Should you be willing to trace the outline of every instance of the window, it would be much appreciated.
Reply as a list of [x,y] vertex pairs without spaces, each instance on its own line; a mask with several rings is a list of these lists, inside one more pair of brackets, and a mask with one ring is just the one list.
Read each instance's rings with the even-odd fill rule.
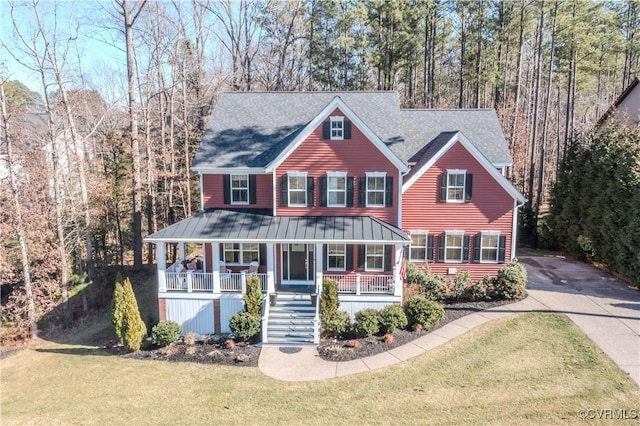
[[306,173],[288,173],[288,205],[298,207],[307,207],[307,184],[307,178]]
[[346,207],[347,189],[347,178],[346,173],[341,173],[338,172],[334,173],[327,173],[327,205],[330,207]]
[[480,257],[478,260],[482,263],[497,263],[499,260],[499,256],[500,232],[484,231],[480,235]]
[[377,245],[367,245],[365,248],[365,260],[366,258],[365,269],[367,271],[384,271],[384,245],[375,244]]
[[447,202],[464,202],[465,180],[466,171],[458,171],[455,170],[447,172]]
[[445,235],[444,260],[446,262],[463,262],[464,233],[461,231],[448,231]]
[[327,250],[328,270],[346,271],[346,246],[343,244],[327,244]]
[[411,237],[411,243],[410,247],[409,260],[414,261],[421,262],[425,262],[427,259],[427,231],[411,231],[410,235]]
[[386,187],[385,183],[386,173],[367,173],[366,180],[366,207],[385,207],[385,193]]
[[330,117],[330,140],[344,140],[344,117],[340,116]]
[[248,175],[231,175],[230,181],[231,187],[231,204],[249,204],[249,180]]
[[259,249],[259,243],[223,243],[224,262],[228,264],[248,264],[253,261],[256,261],[260,262]]

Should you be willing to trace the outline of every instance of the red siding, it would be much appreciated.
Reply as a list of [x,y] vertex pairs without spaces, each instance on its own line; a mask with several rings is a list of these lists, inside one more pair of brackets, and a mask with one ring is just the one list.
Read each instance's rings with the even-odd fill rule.
[[[505,258],[507,262],[510,258],[511,238],[514,200],[495,180],[473,156],[458,142],[403,194],[403,229],[408,233],[412,230],[425,230],[435,236],[434,241],[437,256],[438,235],[449,230],[459,230],[472,237],[480,231],[498,231],[506,237]],[[468,203],[445,203],[439,201],[439,175],[446,173],[447,169],[463,169],[473,174],[472,200]],[[433,262],[428,264],[433,273],[445,275],[450,267],[457,268],[458,272],[469,271],[474,279],[480,279],[485,275],[495,275],[501,264],[457,263],[443,263]],[[471,238],[470,254],[473,254],[474,238]]]
[[[398,170],[393,164],[356,126],[352,124],[352,138],[348,140],[323,140],[322,135],[322,125],[315,129],[279,167],[276,172],[276,181],[278,185],[277,197],[277,216],[374,216],[391,224],[398,225],[398,184],[399,174]],[[364,177],[367,172],[386,172],[387,176],[393,177],[394,190],[392,207],[368,208],[358,207],[358,177]],[[334,171],[339,172],[345,172],[350,176],[354,176],[354,207],[319,207],[319,193],[320,187],[318,178]],[[307,176],[315,179],[314,207],[280,207],[279,190],[280,177],[288,172],[307,172]],[[342,114],[337,109],[332,115]]]
[[202,176],[203,182],[203,197],[204,209],[211,208],[227,208],[231,207],[236,208],[267,208],[271,209],[273,206],[273,199],[272,178],[272,174],[264,174],[256,175],[256,197],[257,203],[248,205],[224,204],[223,179],[223,174],[205,174]]

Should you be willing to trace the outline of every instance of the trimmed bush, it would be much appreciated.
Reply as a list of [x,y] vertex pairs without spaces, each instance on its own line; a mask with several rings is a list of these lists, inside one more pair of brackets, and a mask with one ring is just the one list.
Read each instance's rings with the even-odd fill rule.
[[235,336],[242,341],[248,341],[260,331],[261,325],[261,317],[253,315],[248,312],[239,312],[232,315],[229,322],[230,327]]
[[501,268],[498,272],[492,292],[492,297],[500,299],[516,299],[524,297],[527,278],[525,267],[518,263],[512,262]]
[[161,321],[152,328],[152,337],[153,343],[161,347],[167,346],[177,341],[179,337],[182,332],[182,327],[177,323],[173,321]]
[[329,335],[334,336],[339,336],[345,334],[349,330],[351,321],[349,315],[346,311],[342,311],[338,310],[333,315],[326,318],[322,321],[322,327]]
[[405,303],[404,308],[408,321],[409,325],[415,329],[419,324],[425,329],[429,329],[444,316],[444,309],[442,305],[436,302],[421,296],[416,296]]
[[320,313],[321,321],[323,324],[333,318],[338,310],[339,306],[337,283],[335,280],[329,279],[324,279],[323,284],[320,303]]
[[379,315],[378,311],[374,309],[365,309],[360,311],[355,314],[355,321],[353,326],[353,330],[357,335],[366,336],[366,337],[371,336],[379,332],[380,328]]
[[388,305],[379,312],[379,318],[380,328],[383,333],[393,333],[397,329],[402,329],[406,328],[408,321],[402,306],[395,304]]
[[261,317],[261,308],[263,297],[261,287],[260,278],[257,276],[247,276],[246,281],[246,293],[243,297],[244,301],[245,311],[255,316]]

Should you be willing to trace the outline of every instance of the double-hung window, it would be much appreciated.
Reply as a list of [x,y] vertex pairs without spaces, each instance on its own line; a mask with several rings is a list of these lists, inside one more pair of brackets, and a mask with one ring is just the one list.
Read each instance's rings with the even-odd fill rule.
[[230,181],[231,187],[231,204],[249,204],[249,179],[248,175],[243,174],[241,175],[231,175]]
[[481,236],[479,244],[480,244],[480,257],[479,261],[482,263],[497,263],[499,260],[499,255],[500,233],[493,231],[484,231],[480,233]]
[[365,269],[367,271],[384,271],[384,245],[380,244],[374,244],[370,245],[366,245],[365,250],[365,262],[366,260]]
[[445,235],[444,262],[463,262],[464,231],[447,231]]
[[409,260],[416,262],[425,262],[427,259],[427,231],[411,231],[410,235],[411,237],[411,243],[410,247]]
[[295,172],[288,174],[288,205],[294,207],[307,207],[307,177],[306,173]]
[[331,116],[330,119],[330,140],[344,140],[344,116]]
[[371,172],[366,174],[366,207],[385,207],[385,193],[386,185],[385,181],[386,177],[386,173],[375,172]]
[[259,243],[223,243],[224,259],[225,263],[230,264],[248,264],[253,261],[257,261],[260,262],[259,255]]
[[466,170],[449,170],[447,173],[447,202],[461,202],[461,203],[465,201],[465,184]]
[[343,244],[327,244],[327,250],[328,270],[337,271],[346,271],[346,246]]
[[329,172],[327,175],[327,207],[346,207],[347,189],[347,177],[346,173],[338,172]]

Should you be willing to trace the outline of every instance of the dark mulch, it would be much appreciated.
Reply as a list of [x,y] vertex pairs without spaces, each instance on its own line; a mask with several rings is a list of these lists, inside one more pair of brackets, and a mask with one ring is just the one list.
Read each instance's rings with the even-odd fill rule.
[[408,343],[457,319],[470,314],[503,305],[515,302],[515,300],[500,300],[502,301],[453,303],[444,305],[445,313],[443,318],[433,327],[429,330],[410,331],[408,330],[398,330],[393,333],[393,342],[387,343],[382,336],[375,336],[357,339],[328,339],[321,341],[317,349],[321,358],[330,361],[348,361],[378,354]]

